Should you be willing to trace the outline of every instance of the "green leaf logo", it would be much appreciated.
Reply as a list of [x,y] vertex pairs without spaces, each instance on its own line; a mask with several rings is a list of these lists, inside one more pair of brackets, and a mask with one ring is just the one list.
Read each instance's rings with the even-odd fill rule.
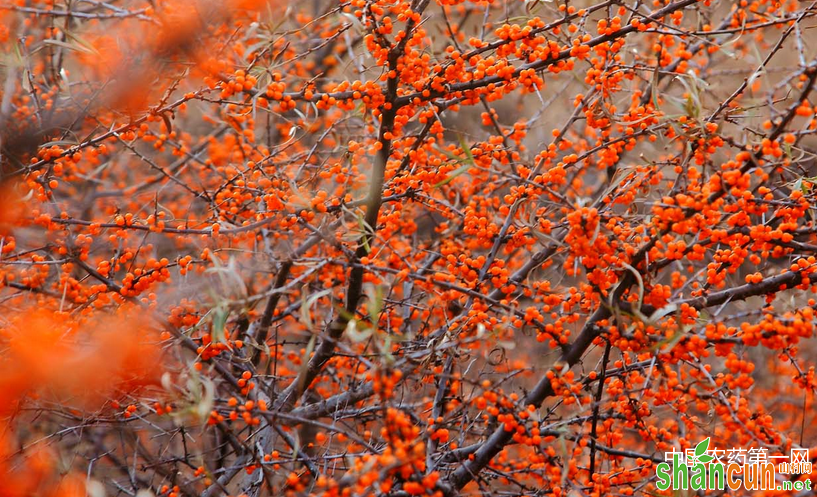
[[696,445],[695,452],[695,457],[697,462],[702,463],[706,463],[714,459],[714,457],[710,455],[706,455],[710,441],[709,436],[707,438]]

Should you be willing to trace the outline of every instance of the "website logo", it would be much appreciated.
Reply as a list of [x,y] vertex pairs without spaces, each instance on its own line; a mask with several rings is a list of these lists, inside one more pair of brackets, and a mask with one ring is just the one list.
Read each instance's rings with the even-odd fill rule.
[[792,477],[811,473],[812,465],[808,449],[792,448],[789,456],[769,456],[766,448],[733,449],[723,450],[709,448],[711,438],[707,438],[691,449],[681,452],[674,451],[665,453],[665,461],[656,466],[657,485],[658,490],[737,490],[742,488],[746,490],[812,490],[811,481],[807,479],[800,480]]

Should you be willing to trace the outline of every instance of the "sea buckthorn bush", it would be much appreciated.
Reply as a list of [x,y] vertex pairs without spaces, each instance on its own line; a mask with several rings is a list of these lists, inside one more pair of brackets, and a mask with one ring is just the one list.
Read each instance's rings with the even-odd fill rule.
[[763,447],[772,455],[814,446],[815,293],[817,289],[817,90],[817,2],[790,0],[325,0],[0,0],[0,496],[240,496],[671,495],[655,490],[655,466],[667,451],[686,449],[708,436],[716,447]]

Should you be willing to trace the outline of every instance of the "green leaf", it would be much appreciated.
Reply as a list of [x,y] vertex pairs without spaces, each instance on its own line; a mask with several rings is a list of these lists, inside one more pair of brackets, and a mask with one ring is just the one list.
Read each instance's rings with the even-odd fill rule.
[[705,454],[707,450],[709,445],[710,439],[708,436],[707,438],[696,445],[695,452],[696,459],[699,458]]
[[73,51],[77,51],[82,52],[88,54],[95,54],[97,53],[84,47],[72,44],[58,40],[54,39],[45,39],[42,43],[46,45],[50,45],[57,46]]
[[202,378],[200,380],[204,390],[203,395],[199,396],[198,401],[195,406],[195,412],[199,419],[203,420],[207,419],[213,407],[215,396],[215,387],[212,381],[206,378]]
[[302,288],[302,294],[300,311],[301,317],[301,322],[306,325],[310,331],[314,329],[314,324],[311,318],[311,309],[319,299],[327,295],[331,294],[331,289],[328,289],[309,295],[307,285]]
[[378,285],[366,284],[364,289],[369,300],[368,307],[370,317],[372,325],[376,327],[379,321],[380,314],[383,308],[384,296],[382,287]]
[[459,168],[452,173],[449,177],[433,185],[432,188],[437,188],[445,185],[451,182],[452,180],[468,171],[472,167],[469,165],[464,165]]
[[213,343],[222,343],[226,342],[226,337],[225,330],[230,311],[227,307],[218,306],[213,312],[211,336]]
[[362,243],[367,254],[371,253],[371,248],[369,242],[369,238],[368,234],[375,232],[370,227],[364,218],[362,214],[358,214],[357,220],[360,228],[364,234],[360,239]]
[[358,327],[358,320],[354,319],[350,319],[343,334],[347,337],[354,343],[360,343],[370,338],[374,332],[374,328],[368,327],[363,327],[359,332]]
[[697,458],[697,462],[701,463],[705,463],[709,462],[714,459],[714,456],[710,455],[703,455],[698,457]]
[[67,30],[63,30],[64,34],[69,38],[84,48],[84,50],[80,49],[81,50],[90,53],[99,55],[99,52],[95,46],[89,42],[77,35]]
[[78,142],[71,140],[54,140],[43,144],[39,147],[42,149],[47,148],[53,146],[68,147],[78,145]]
[[315,333],[310,338],[305,351],[301,358],[302,362],[301,367],[299,371],[298,377],[301,383],[299,386],[299,390],[301,390],[305,387],[303,383],[306,379],[306,373],[309,366],[310,360],[316,344],[317,336]]
[[656,111],[659,110],[658,89],[659,91],[659,66],[657,64],[652,76],[651,85],[651,94],[654,107]]
[[14,46],[13,44],[14,48],[15,62],[16,62],[18,66],[23,66],[23,57],[22,53],[20,49],[19,43],[15,43]]
[[465,141],[463,136],[460,134],[458,137],[460,145],[467,158],[467,160],[472,166],[476,166],[474,158],[470,150],[470,148]]
[[468,145],[461,134],[458,135],[460,147],[465,155],[465,160],[445,150],[438,147],[438,149],[452,160],[458,163],[466,163],[456,170],[447,178],[433,185],[432,188],[437,188],[446,184],[447,184],[457,177],[463,174],[473,167],[476,167],[476,163]]

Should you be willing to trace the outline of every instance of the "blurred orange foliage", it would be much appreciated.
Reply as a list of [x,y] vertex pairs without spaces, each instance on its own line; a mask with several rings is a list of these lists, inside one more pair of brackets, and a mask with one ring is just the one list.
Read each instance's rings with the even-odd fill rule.
[[41,309],[22,312],[11,317],[0,326],[0,343],[4,352],[0,355],[0,480],[0,497],[39,495],[68,497],[85,495],[84,478],[59,475],[58,456],[45,446],[36,444],[31,450],[15,452],[9,434],[19,428],[24,418],[21,413],[28,403],[41,405],[56,404],[70,407],[70,411],[78,415],[99,410],[108,399],[124,397],[143,387],[157,384],[162,371],[160,352],[155,343],[157,337],[134,316],[118,315],[95,316],[92,320],[74,320],[69,314]]
[[119,393],[132,391],[136,388],[157,383],[159,350],[147,340],[151,338],[140,326],[138,320],[115,316],[104,316],[89,322],[72,322],[63,313],[40,310],[14,316],[9,324],[0,328],[0,338],[6,349],[0,360],[0,412],[7,414],[15,409],[27,397],[72,404],[84,408],[93,408],[106,399]]

